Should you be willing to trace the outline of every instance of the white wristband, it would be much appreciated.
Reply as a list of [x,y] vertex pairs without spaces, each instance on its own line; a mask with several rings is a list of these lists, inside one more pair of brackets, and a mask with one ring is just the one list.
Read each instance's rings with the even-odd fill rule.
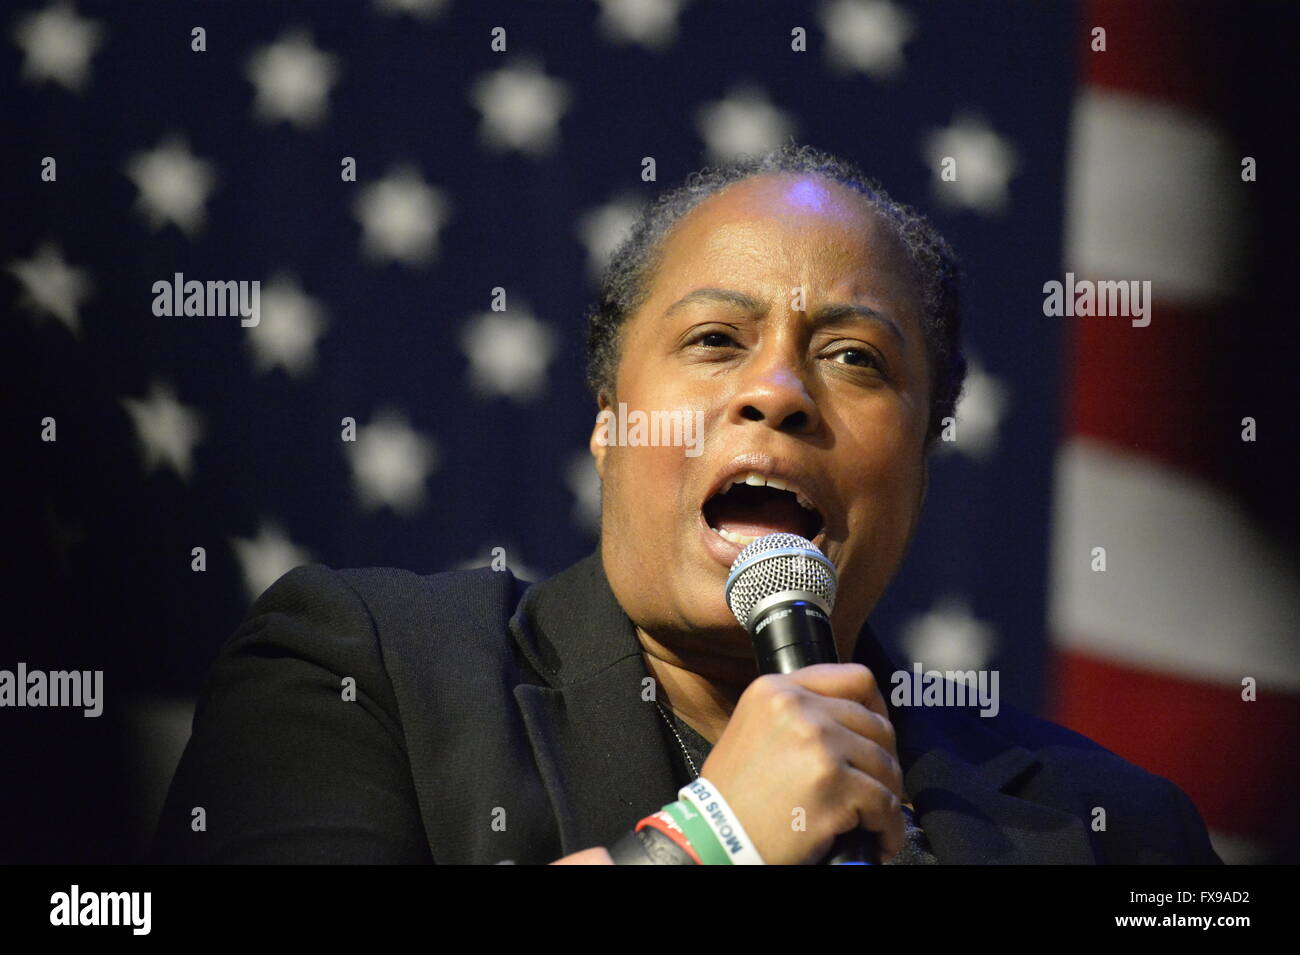
[[723,849],[734,865],[762,865],[766,864],[755,848],[752,841],[731,808],[715,786],[702,776],[679,789],[678,797],[691,802],[710,826]]

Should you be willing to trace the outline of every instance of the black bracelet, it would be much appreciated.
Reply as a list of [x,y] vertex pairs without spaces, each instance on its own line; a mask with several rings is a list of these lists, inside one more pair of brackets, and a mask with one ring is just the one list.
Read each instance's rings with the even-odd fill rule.
[[608,851],[615,865],[651,865],[656,864],[647,851],[637,833],[629,830],[624,836],[608,847]]
[[630,831],[607,849],[615,865],[695,865],[694,860],[676,843],[666,835],[653,827],[647,826],[638,831]]
[[644,826],[636,834],[641,840],[646,852],[657,865],[695,865],[695,861],[682,847],[666,834],[653,826]]

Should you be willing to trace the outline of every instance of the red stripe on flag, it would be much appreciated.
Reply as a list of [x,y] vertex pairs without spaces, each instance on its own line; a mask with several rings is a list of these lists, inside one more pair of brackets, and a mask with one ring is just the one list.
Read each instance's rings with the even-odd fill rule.
[[1067,434],[1085,436],[1230,489],[1233,462],[1243,451],[1241,418],[1259,411],[1239,408],[1232,399],[1233,358],[1228,317],[1221,307],[1172,306],[1156,298],[1147,327],[1133,327],[1130,318],[1115,316],[1079,316],[1061,319],[1071,323],[1071,366],[1067,388]]
[[[1092,86],[1148,97],[1210,115],[1219,114],[1228,102],[1225,52],[1233,47],[1224,33],[1234,27],[1234,14],[1220,5],[1198,0],[1090,0],[1083,6],[1080,53],[1085,81]],[[1106,51],[1092,51],[1092,30],[1098,26],[1106,30]]]
[[1123,758],[1176,783],[1188,794],[1211,829],[1256,840],[1289,839],[1296,836],[1295,780],[1287,778],[1300,720],[1300,699],[1293,695],[1279,696],[1267,687],[1267,674],[1247,674],[1260,680],[1257,702],[1243,702],[1240,689],[1202,683],[1134,669],[1078,653],[1057,651],[1054,656],[1056,706],[1048,718],[1088,737]]

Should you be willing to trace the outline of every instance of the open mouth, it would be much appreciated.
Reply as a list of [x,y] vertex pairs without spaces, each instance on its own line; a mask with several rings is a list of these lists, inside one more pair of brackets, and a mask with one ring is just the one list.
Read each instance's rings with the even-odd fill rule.
[[813,504],[796,491],[787,488],[779,480],[752,473],[738,476],[736,482],[728,482],[703,504],[703,516],[709,527],[730,543],[743,547],[759,537],[776,532],[796,534],[812,541],[824,530],[824,518]]

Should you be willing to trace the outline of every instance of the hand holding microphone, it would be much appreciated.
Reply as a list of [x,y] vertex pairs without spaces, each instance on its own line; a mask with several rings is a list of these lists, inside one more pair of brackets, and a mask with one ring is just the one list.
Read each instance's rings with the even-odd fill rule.
[[858,663],[838,663],[829,620],[836,585],[833,565],[806,539],[790,534],[769,534],[753,542],[738,555],[727,583],[727,602],[753,639],[761,675],[746,688],[701,772],[724,796],[768,864],[813,864],[832,852],[834,862],[884,862],[903,848],[902,783],[893,728],[874,674]]

